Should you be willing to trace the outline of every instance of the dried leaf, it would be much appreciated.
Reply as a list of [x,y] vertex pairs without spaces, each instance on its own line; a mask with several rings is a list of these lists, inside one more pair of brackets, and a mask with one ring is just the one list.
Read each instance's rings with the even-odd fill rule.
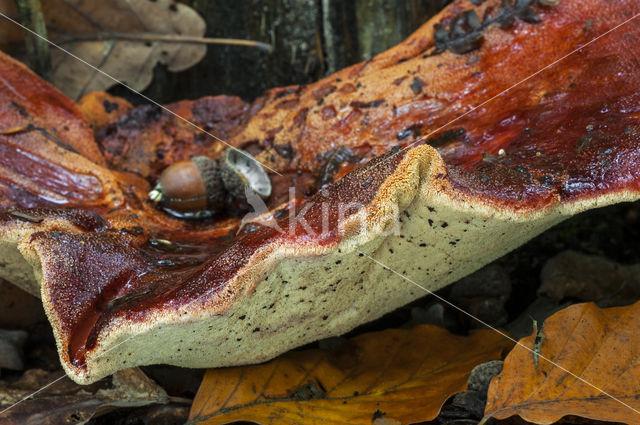
[[[140,92],[150,84],[153,74],[153,69],[158,62],[165,64],[170,71],[177,72],[188,68],[200,61],[206,53],[205,45],[158,42],[145,42],[109,39],[101,40],[73,40],[89,35],[115,33],[147,33],[167,35],[179,35],[200,37],[204,35],[206,25],[203,19],[192,9],[173,0],[119,0],[99,2],[88,0],[43,0],[42,5],[50,39],[61,43],[63,47],[75,55]],[[51,53],[53,69],[52,82],[70,97],[76,99],[91,91],[105,90],[117,83],[59,49],[53,49]],[[0,0],[0,12],[16,17],[12,0]],[[15,43],[15,34],[3,29],[6,36]],[[4,48],[13,46],[4,41]]]
[[266,424],[369,424],[380,418],[399,421],[404,424],[433,419],[437,415],[443,402],[453,394],[465,389],[468,376],[473,367],[488,360],[499,358],[502,350],[511,346],[508,340],[493,332],[484,330],[467,337],[453,335],[442,329],[431,325],[422,325],[409,330],[390,330],[359,335],[335,349],[292,352],[262,365],[208,370],[194,401],[190,416],[192,423],[207,424],[223,424],[239,420],[246,420]]
[[[168,394],[136,367],[115,373],[108,384],[104,381],[88,386],[80,386],[66,379],[55,383],[37,394],[38,396],[24,401],[3,413],[3,424],[11,425],[16,424],[25,425],[70,424],[79,425],[84,424],[95,416],[106,413],[114,408],[127,407],[135,407],[168,402]],[[36,369],[31,369],[24,374],[20,380],[10,384],[0,383],[0,412],[35,391],[61,377],[62,371],[52,372]]]
[[[535,333],[519,341],[525,346],[539,351],[539,356],[520,346],[516,346],[505,360],[502,373],[491,382],[485,414],[500,419],[518,415],[527,421],[542,424],[550,424],[567,415],[575,415],[592,419],[636,424],[640,422],[640,414],[603,393],[603,391],[640,411],[640,332],[640,302],[631,306],[606,309],[600,309],[593,303],[574,305],[548,318],[543,329],[544,338],[536,337]],[[582,381],[547,361],[543,357],[551,360],[580,377]],[[584,380],[597,388],[587,385]]]

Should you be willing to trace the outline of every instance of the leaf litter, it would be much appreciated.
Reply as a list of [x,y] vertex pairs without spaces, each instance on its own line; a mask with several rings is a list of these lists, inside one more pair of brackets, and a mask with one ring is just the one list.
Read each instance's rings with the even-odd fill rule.
[[[159,63],[166,65],[169,71],[178,72],[193,66],[203,58],[206,52],[206,45],[197,44],[151,41],[143,42],[110,38],[109,33],[128,34],[147,34],[203,37],[206,27],[205,21],[190,7],[172,0],[118,0],[99,2],[88,0],[42,0],[42,8],[48,30],[48,37],[69,52],[101,70],[115,79],[109,78],[59,49],[52,49],[52,83],[70,97],[77,100],[88,92],[105,90],[117,84],[115,80],[121,81],[137,91],[143,91],[152,81],[154,67]],[[22,31],[6,31],[0,45],[1,50],[9,51],[22,40]],[[0,11],[10,16],[16,16],[13,0],[0,0]]]

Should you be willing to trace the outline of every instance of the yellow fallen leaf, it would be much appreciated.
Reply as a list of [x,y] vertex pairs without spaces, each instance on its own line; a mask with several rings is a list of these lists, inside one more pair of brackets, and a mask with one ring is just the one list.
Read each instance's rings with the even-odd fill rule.
[[[575,415],[592,419],[636,424],[640,423],[640,330],[640,302],[631,306],[606,309],[600,309],[593,303],[574,305],[551,316],[541,330],[519,341],[525,346],[534,350],[536,354],[521,346],[516,346],[505,360],[502,373],[493,380],[489,389],[485,416],[501,419],[518,415],[527,421],[542,424],[550,424],[567,415]],[[561,368],[550,363],[545,358],[557,363]],[[579,379],[567,372],[577,375]]]
[[192,406],[189,423],[213,425],[242,420],[265,424],[370,424],[380,417],[406,424],[433,419],[449,396],[465,389],[469,372],[478,364],[501,357],[501,353],[512,346],[511,342],[494,332],[485,329],[470,336],[457,336],[432,325],[422,325],[409,330],[389,330],[359,335],[347,341],[338,348],[325,350],[317,349],[288,353],[267,363],[252,366],[212,369],[207,372]]

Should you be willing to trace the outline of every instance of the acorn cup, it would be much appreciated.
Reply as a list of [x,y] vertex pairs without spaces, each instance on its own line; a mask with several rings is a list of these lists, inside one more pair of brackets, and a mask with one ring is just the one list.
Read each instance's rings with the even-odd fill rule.
[[220,170],[222,180],[227,191],[235,198],[242,200],[246,200],[245,191],[247,187],[255,192],[264,199],[271,195],[271,183],[269,178],[262,166],[255,158],[248,153],[237,149],[227,149],[223,154],[220,160]]
[[267,198],[271,192],[271,181],[259,162],[248,153],[235,149],[226,149],[219,161],[203,156],[197,156],[187,160],[176,162],[165,169],[161,174],[157,184],[149,194],[149,198],[171,214],[183,218],[196,218],[210,216],[222,210],[229,195],[235,199],[246,201],[245,189],[249,188],[263,198]]

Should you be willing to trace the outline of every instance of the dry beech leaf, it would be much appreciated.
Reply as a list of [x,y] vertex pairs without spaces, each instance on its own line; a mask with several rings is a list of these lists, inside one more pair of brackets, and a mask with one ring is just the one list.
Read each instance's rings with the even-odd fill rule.
[[[21,402],[2,414],[2,425],[50,425],[70,424],[79,425],[84,424],[94,417],[108,412],[116,408],[145,406],[150,404],[167,403],[169,398],[164,390],[137,368],[132,368],[115,373],[112,378],[87,386],[80,386],[66,379],[59,381],[39,392],[37,396]],[[61,371],[49,372],[37,369],[27,370],[19,380],[10,384],[0,382],[0,411],[13,404],[60,377]]]
[[[203,36],[206,28],[205,21],[192,9],[173,0],[119,0],[105,1],[81,0],[42,0],[42,7],[48,30],[48,37],[55,41],[71,40],[75,37],[95,34],[118,33],[150,33],[168,35]],[[145,89],[151,82],[155,65],[159,62],[165,64],[170,71],[179,71],[189,68],[201,60],[206,52],[206,46],[192,44],[107,40],[62,42],[62,47],[120,81],[139,91]],[[76,99],[91,91],[104,90],[116,84],[114,80],[103,75],[59,49],[52,49],[52,82],[71,98]],[[0,11],[16,17],[12,0],[0,0]],[[15,38],[15,34],[3,29],[8,37]]]
[[193,404],[190,416],[192,423],[211,425],[243,420],[266,424],[368,424],[380,417],[406,424],[433,419],[438,413],[442,404],[453,394],[465,389],[468,375],[476,365],[494,359],[500,358],[502,351],[513,346],[510,342],[495,332],[484,330],[467,337],[453,335],[442,329],[431,325],[421,325],[409,330],[389,330],[359,335],[336,348],[327,350],[316,349],[289,353],[267,363],[253,366],[212,369],[207,372]]
[[640,302],[631,306],[601,309],[592,303],[574,305],[547,318],[541,334],[528,336],[520,341],[525,346],[530,348],[600,389],[594,388],[541,358],[523,347],[517,345],[505,360],[502,373],[493,380],[489,389],[485,415],[502,419],[518,414],[527,421],[539,424],[550,424],[569,414],[599,420],[636,424],[640,423],[640,414],[606,395],[601,390],[640,411]]

